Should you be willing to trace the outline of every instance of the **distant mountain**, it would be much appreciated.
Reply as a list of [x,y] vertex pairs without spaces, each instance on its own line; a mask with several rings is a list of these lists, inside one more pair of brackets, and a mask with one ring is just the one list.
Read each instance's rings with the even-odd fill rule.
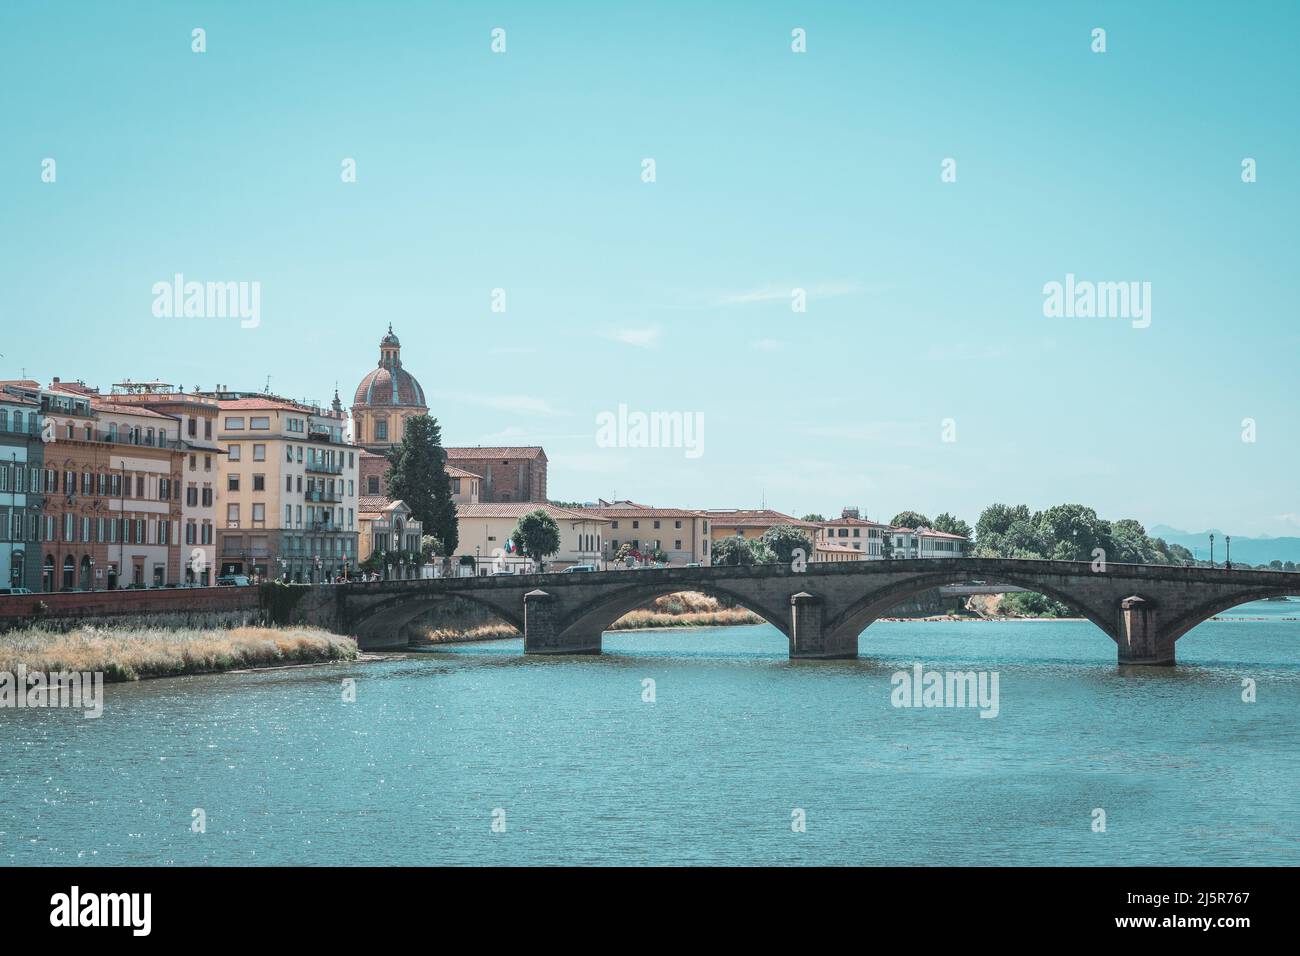
[[[1274,560],[1300,562],[1300,537],[1255,538],[1233,535],[1231,546],[1233,560],[1255,565],[1266,564]],[[1157,525],[1146,530],[1149,536],[1162,538],[1168,543],[1181,545],[1193,551],[1199,559],[1204,560],[1209,556],[1209,534],[1214,533],[1214,555],[1217,563],[1225,559],[1224,533],[1216,529],[1198,533],[1189,532],[1162,525]]]

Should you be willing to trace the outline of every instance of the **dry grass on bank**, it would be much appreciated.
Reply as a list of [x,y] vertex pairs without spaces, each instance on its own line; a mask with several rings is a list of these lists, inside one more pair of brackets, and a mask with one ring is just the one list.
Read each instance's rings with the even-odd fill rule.
[[437,644],[448,643],[458,643],[516,638],[522,637],[520,632],[510,625],[503,623],[487,623],[466,629],[444,628],[425,628],[423,636],[426,641]]
[[140,679],[226,671],[235,669],[356,659],[358,649],[354,640],[314,628],[296,627],[279,628],[250,626],[227,629],[79,628],[65,633],[32,628],[0,634],[0,671],[14,672],[20,663],[30,671],[54,672],[68,670],[102,672],[106,681],[131,681]]
[[649,607],[633,610],[611,625],[610,630],[619,630],[649,628],[724,626],[759,624],[764,622],[759,615],[740,607],[724,608],[715,597],[698,592],[686,591],[661,596],[652,602]]

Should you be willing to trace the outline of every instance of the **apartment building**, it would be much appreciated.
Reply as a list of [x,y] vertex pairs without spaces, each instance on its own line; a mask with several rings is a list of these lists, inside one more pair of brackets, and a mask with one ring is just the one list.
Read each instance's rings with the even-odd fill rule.
[[329,409],[268,394],[247,393],[223,389],[199,393],[217,400],[216,442],[227,452],[219,457],[217,550],[221,573],[319,583],[354,571],[358,562],[357,474],[359,448],[345,441],[347,423],[337,396]]
[[613,561],[624,544],[639,553],[650,556],[658,553],[668,565],[710,564],[710,519],[700,512],[688,509],[658,508],[626,500],[606,501],[602,499],[593,506],[577,510],[609,521],[603,544],[601,556],[604,562]]
[[886,536],[892,531],[889,525],[861,518],[858,508],[844,508],[840,518],[819,522],[816,542],[820,551],[822,545],[840,545],[855,551],[860,551],[866,560],[883,559]]
[[44,444],[41,439],[42,421],[39,398],[25,395],[21,389],[10,387],[19,383],[0,382],[0,569],[4,570],[3,586],[40,590],[42,556],[39,544],[44,470]]
[[177,419],[147,409],[119,406],[83,383],[62,382],[56,378],[49,387],[35,392],[46,422],[42,520],[42,590],[86,590],[169,585],[181,581],[181,553],[179,539],[181,446]]
[[804,521],[771,509],[713,509],[700,512],[710,520],[710,535],[713,540],[729,537],[739,537],[747,539],[761,538],[765,532],[776,525],[790,525],[807,533],[810,539],[815,541],[819,528],[816,523]]
[[218,400],[159,382],[126,382],[113,384],[111,401],[119,406],[142,407],[176,419],[182,448],[180,543],[182,547],[182,573],[186,583],[206,586],[215,583],[217,567],[217,539],[218,490],[221,457],[227,452],[215,439],[219,413]]

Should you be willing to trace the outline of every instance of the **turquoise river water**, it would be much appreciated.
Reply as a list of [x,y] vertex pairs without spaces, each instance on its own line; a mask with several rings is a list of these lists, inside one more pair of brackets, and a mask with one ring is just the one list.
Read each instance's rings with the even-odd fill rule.
[[[0,864],[1023,864],[1299,864],[1300,843],[1300,603],[1260,602],[1204,624],[1179,642],[1177,668],[1117,668],[1113,643],[1088,622],[878,622],[861,635],[857,662],[790,662],[783,636],[769,626],[607,634],[601,657],[526,660],[519,640],[463,645],[375,662],[109,685],[101,719],[61,710],[0,710]],[[893,707],[891,675],[919,663],[929,670],[998,672],[998,714],[990,720],[971,708]],[[1243,679],[1255,681],[1256,702],[1243,702]],[[355,702],[344,701],[344,678],[355,679]]]

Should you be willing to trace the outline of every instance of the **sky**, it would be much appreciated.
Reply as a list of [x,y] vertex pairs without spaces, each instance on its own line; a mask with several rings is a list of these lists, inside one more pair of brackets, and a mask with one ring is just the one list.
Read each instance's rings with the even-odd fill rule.
[[[378,341],[391,322],[449,445],[543,444],[552,499],[628,498],[665,507],[774,507],[798,515],[855,506],[884,521],[905,509],[975,520],[988,503],[1085,503],[1105,517],[1246,535],[1300,534],[1300,426],[1296,412],[1300,73],[1293,47],[1300,5],[1257,3],[492,3],[4,2],[0,14],[0,378],[79,379],[104,387],[126,378],[259,390],[329,401],[337,384],[345,402],[378,358]],[[188,280],[259,283],[259,319],[155,316],[153,287],[180,273]],[[1150,320],[1044,315],[1044,284],[1086,281],[1150,283]],[[598,443],[598,415],[682,411],[704,424],[698,452]],[[1256,182],[1242,182],[1243,159],[1255,159]],[[192,51],[194,28],[205,30],[206,52]],[[804,30],[807,52],[792,51],[793,30]],[[505,53],[493,52],[493,29],[505,30]],[[505,290],[505,312],[493,312],[493,289]]]

